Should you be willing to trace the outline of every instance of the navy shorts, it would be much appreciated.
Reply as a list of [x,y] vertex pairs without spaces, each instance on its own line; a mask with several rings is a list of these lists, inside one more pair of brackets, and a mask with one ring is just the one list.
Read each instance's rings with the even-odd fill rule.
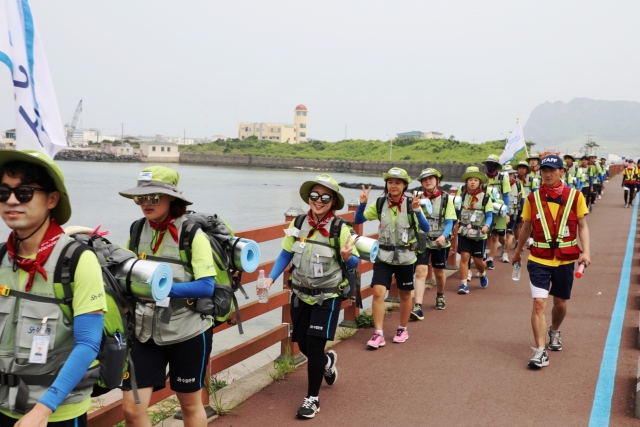
[[437,269],[442,269],[446,268],[446,261],[448,254],[450,248],[446,248],[436,249],[427,248],[423,253],[418,255],[417,259],[416,266],[421,265],[430,265]]
[[[47,424],[48,427],[87,427],[87,415],[86,413],[78,417],[64,421],[53,422],[49,421]],[[4,414],[0,413],[0,427],[13,427],[17,423],[18,419],[15,419]]]
[[574,275],[574,263],[567,264],[554,267],[547,266],[533,261],[528,261],[527,265],[527,269],[529,273],[531,291],[533,298],[546,298],[550,295],[566,300],[570,299]]
[[293,330],[292,335],[292,341],[297,342],[302,342],[306,341],[305,336],[313,336],[333,341],[335,334],[341,309],[342,297],[337,297],[325,299],[322,304],[308,304],[300,300],[295,301],[298,298],[296,294],[292,294],[290,306]]
[[514,229],[520,217],[518,214],[512,214],[514,215],[510,215],[510,221],[508,225],[507,223],[507,227],[506,232],[509,234],[514,234]]
[[486,250],[486,239],[477,241],[468,238],[464,236],[458,235],[458,247],[457,252],[460,254],[464,252],[470,253],[473,258],[484,258]]
[[[131,354],[134,364],[138,389],[143,388],[153,387],[155,391],[164,389],[167,377],[166,369],[168,364],[171,390],[181,393],[189,393],[199,391],[203,386],[206,372],[206,368],[212,348],[212,328],[188,340],[179,343],[161,346],[157,345],[152,337],[144,343],[136,341]],[[131,390],[130,379],[125,379],[122,388],[126,390]]]
[[404,265],[393,265],[378,261],[374,263],[373,270],[372,286],[375,285],[383,285],[389,290],[391,286],[392,276],[395,276],[396,283],[399,290],[408,290],[410,291],[414,289],[414,264]]

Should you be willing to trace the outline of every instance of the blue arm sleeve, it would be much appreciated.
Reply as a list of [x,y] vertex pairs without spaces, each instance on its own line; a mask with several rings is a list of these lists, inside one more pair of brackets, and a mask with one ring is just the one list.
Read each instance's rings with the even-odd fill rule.
[[294,254],[283,249],[276,260],[272,269],[268,276],[275,281],[284,271],[291,262]]
[[429,230],[429,225],[428,221],[425,217],[421,209],[416,212],[416,214],[420,230],[424,232],[428,232]]
[[366,222],[366,218],[364,216],[364,212],[367,204],[361,203],[358,207],[355,213],[354,218],[354,223],[357,224],[361,224]]
[[593,186],[593,176],[589,176],[589,186]]
[[505,205],[509,206],[510,197],[509,193],[505,193],[503,196],[503,200]]
[[449,237],[453,228],[454,223],[453,220],[449,219],[445,219],[445,226],[442,235],[446,236],[444,237]]
[[74,335],[74,347],[60,372],[51,386],[40,400],[39,402],[55,412],[58,407],[77,385],[85,374],[91,364],[96,358],[101,344],[104,321],[104,314],[99,314],[89,313],[76,316],[73,321]]
[[213,295],[215,288],[214,278],[211,276],[207,276],[191,282],[174,283],[169,294],[169,297],[176,298],[205,298]]
[[345,263],[348,269],[352,269],[357,267],[358,265],[359,258],[354,255],[351,255],[350,259]]
[[486,215],[485,224],[486,226],[491,227],[491,226],[493,219],[493,212],[488,212]]

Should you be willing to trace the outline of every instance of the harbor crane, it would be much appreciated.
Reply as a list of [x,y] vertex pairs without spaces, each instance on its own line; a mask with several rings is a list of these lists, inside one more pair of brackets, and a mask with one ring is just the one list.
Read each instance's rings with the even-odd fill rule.
[[72,120],[70,124],[69,125],[68,124],[66,137],[68,146],[72,146],[73,135],[76,128],[79,117],[82,112],[82,99],[81,99],[76,109]]

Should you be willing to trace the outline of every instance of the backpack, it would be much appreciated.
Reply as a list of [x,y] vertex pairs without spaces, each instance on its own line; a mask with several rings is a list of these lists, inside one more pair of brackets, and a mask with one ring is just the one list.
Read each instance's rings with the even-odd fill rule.
[[[413,214],[415,213],[412,208],[413,198],[411,197],[406,197],[407,205],[407,211],[408,219],[409,223],[413,229],[419,231],[416,226]],[[377,197],[376,204],[376,209],[379,220],[381,217],[382,211],[385,200],[387,200],[387,196]]]
[[[241,284],[242,269],[236,263],[233,254],[239,239],[233,239],[234,231],[227,223],[215,214],[189,212],[185,217],[180,234],[179,249],[185,252],[187,262],[180,264],[190,268],[192,257],[192,246],[197,230],[202,230],[208,237],[217,271],[214,293],[211,297],[194,299],[172,299],[171,305],[187,307],[201,314],[213,316],[214,327],[224,323],[233,324],[230,318],[231,314],[235,311],[239,333],[243,334],[242,322],[235,292],[240,290],[247,300],[248,296]],[[129,249],[137,254],[141,234],[146,218],[141,218],[133,223],[130,230],[130,238]],[[147,255],[146,259],[172,263],[180,263],[176,260]]]
[[[342,226],[345,225],[352,226],[352,224],[340,217],[335,216],[330,227],[330,239],[333,239],[333,245],[331,247],[334,251],[334,255],[341,268],[343,280],[348,279],[348,284],[343,293],[343,299],[350,299],[355,302],[358,308],[362,309],[361,284],[360,272],[356,269],[349,270],[346,265],[340,254],[340,237]],[[308,214],[300,214],[294,221],[294,228],[300,230]],[[313,244],[326,245],[323,243],[314,241]],[[289,279],[289,286],[291,289],[291,276]],[[294,268],[293,264],[289,271],[292,272]],[[293,236],[294,242],[297,238]]]

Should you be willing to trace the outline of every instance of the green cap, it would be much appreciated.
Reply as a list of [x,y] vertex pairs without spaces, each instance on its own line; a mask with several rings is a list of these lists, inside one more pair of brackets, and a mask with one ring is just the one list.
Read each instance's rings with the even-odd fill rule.
[[517,166],[517,168],[522,167],[522,166],[527,168],[527,172],[528,174],[531,170],[531,168],[528,163],[524,161],[520,161]]
[[425,168],[420,174],[418,180],[421,181],[425,178],[426,178],[430,176],[435,176],[440,181],[443,177],[442,173],[440,173],[437,169],[433,168]]
[[60,199],[56,207],[51,210],[51,215],[59,225],[65,224],[69,219],[72,212],[68,193],[64,184],[64,176],[62,172],[52,159],[42,152],[37,150],[28,149],[19,151],[13,150],[0,150],[0,167],[10,162],[17,161],[21,161],[43,167],[54,182],[56,189],[60,194]]
[[127,190],[118,193],[122,196],[131,199],[136,196],[159,193],[169,195],[184,201],[189,205],[193,204],[183,196],[182,191],[177,188],[179,180],[179,175],[177,171],[163,166],[151,166],[146,168],[140,173],[137,186]]
[[498,170],[502,170],[502,166],[497,155],[492,154],[490,155],[489,155],[487,159],[481,163],[483,163],[486,167],[486,164],[490,162],[499,165]]
[[568,154],[564,154],[563,159],[566,160],[568,158],[572,158],[570,159],[575,160],[576,156],[575,154],[571,153],[566,153]]
[[385,182],[389,179],[392,178],[402,179],[403,180],[408,184],[412,181],[408,174],[404,169],[398,168],[391,168],[388,172],[383,174],[383,178]]
[[529,157],[526,158],[527,161],[532,160],[530,159],[535,159],[540,160],[540,155],[537,153],[531,153]]
[[503,165],[503,169],[502,170],[507,172],[510,173],[517,173],[517,171],[513,169],[510,163],[505,163],[507,164]]
[[335,193],[336,199],[336,203],[333,207],[337,210],[341,210],[344,206],[344,197],[340,193],[340,188],[337,182],[328,174],[320,174],[312,181],[307,181],[302,184],[300,188],[300,195],[302,199],[305,203],[309,203],[309,195],[312,188],[316,185],[321,185],[331,190]]
[[470,178],[478,178],[482,184],[486,183],[488,179],[484,173],[480,172],[479,168],[475,166],[471,166],[466,169],[466,171],[462,176],[461,180],[465,182]]

